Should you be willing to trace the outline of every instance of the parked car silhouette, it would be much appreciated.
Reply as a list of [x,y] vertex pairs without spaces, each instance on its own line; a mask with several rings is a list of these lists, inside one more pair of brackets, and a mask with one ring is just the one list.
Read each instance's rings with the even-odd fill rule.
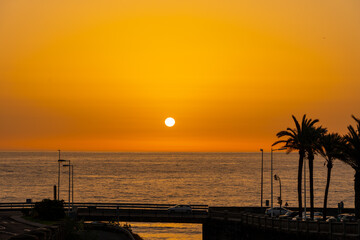
[[278,216],[286,214],[289,210],[285,208],[275,207],[271,208],[266,209],[265,214],[269,216],[278,217]]
[[[302,213],[303,216],[301,217],[300,218],[298,214],[295,216],[294,216],[292,220],[311,220],[310,216],[310,212],[306,212],[306,215],[305,212]],[[312,220],[317,221],[321,221],[323,220],[323,216],[322,212],[314,212],[314,219]]]
[[279,216],[279,218],[284,219],[291,219],[299,214],[299,212],[295,211],[287,210],[289,211],[284,214]]
[[341,222],[353,222],[357,221],[356,217],[354,216],[356,215],[350,214],[340,214],[339,213],[338,218],[340,221]]
[[168,212],[171,213],[177,213],[175,212],[182,213],[191,213],[192,211],[192,209],[190,205],[176,205],[176,206],[168,208]]
[[326,220],[326,222],[337,222],[338,221],[336,217],[332,216],[328,216]]

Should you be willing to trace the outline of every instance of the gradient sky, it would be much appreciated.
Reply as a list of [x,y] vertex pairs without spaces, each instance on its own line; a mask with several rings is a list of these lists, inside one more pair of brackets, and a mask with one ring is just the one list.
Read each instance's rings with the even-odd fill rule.
[[[322,125],[333,131],[345,134],[347,125],[352,124],[351,113],[360,117],[360,0],[307,0],[299,1],[277,0],[240,1],[236,0],[183,0],[85,1],[1,0],[0,5],[0,150],[128,151],[248,151],[269,150],[277,132],[293,125],[291,114],[301,117],[305,112],[309,117],[320,119]],[[164,126],[164,119],[169,116],[175,118],[176,124],[171,128]]]

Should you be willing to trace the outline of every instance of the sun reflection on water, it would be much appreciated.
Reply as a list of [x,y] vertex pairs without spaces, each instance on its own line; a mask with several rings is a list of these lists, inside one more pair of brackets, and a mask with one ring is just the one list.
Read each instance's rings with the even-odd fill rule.
[[[173,223],[146,223],[132,222],[130,223],[126,223],[131,225],[133,232],[137,234],[145,240],[181,240],[185,239],[190,240],[202,240],[202,224]],[[120,222],[121,225],[125,224],[124,222]]]

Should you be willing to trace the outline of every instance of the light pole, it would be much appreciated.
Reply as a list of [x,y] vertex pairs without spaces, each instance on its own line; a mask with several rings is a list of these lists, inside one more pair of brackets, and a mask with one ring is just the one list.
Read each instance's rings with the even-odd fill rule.
[[303,161],[304,163],[304,168],[303,166],[304,170],[304,209],[303,218],[306,219],[306,164],[305,157]]
[[[284,150],[287,148],[272,149],[271,147],[271,210],[273,207],[273,152],[276,151]],[[271,217],[273,217],[273,211],[271,211]]]
[[[69,167],[69,172],[71,167],[71,202],[72,208],[73,210],[74,200],[74,168],[73,164],[69,165],[71,164],[62,165],[65,167]],[[70,206],[70,202],[69,200],[69,204]],[[70,195],[70,190],[69,193]],[[69,179],[70,181],[70,178]],[[70,197],[69,198],[70,200]]]
[[69,160],[64,160],[69,162],[69,164],[64,164],[63,167],[69,167],[69,183],[68,198],[68,215],[70,212],[70,197],[71,181],[71,177],[70,179],[71,175],[71,161]]
[[60,200],[60,195],[59,197],[60,189],[60,163],[63,162],[67,161],[68,160],[64,160],[60,158],[60,151],[62,150],[58,150],[59,154],[58,165],[58,187],[57,200]]
[[276,175],[275,173],[274,178],[274,179],[279,181],[280,193],[279,201],[280,209],[282,205],[282,201],[281,186],[281,180],[279,176],[280,175]]
[[[62,166],[71,168],[71,202],[72,208],[73,210],[74,200],[74,166],[73,164],[69,165],[71,164],[67,164]],[[70,172],[70,169],[69,170]]]
[[262,153],[261,168],[261,210],[263,207],[263,149],[260,149],[260,150]]
[[71,165],[72,179],[72,210],[74,210],[74,205],[73,207],[74,203],[74,170],[73,165]]

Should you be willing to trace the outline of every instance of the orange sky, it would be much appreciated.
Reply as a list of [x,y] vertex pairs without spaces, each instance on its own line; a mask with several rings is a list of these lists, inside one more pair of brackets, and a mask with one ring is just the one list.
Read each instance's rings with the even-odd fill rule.
[[[360,116],[360,27],[360,2],[356,0],[289,1],[187,0],[182,1],[148,0],[120,1],[78,1],[2,0],[0,7],[0,150],[39,150],[146,151],[258,151],[260,147],[266,149],[276,140],[275,133],[293,125],[291,115],[302,116],[305,112],[312,118],[318,118],[329,130],[345,133],[347,124],[353,124],[351,113]],[[175,117],[176,123],[171,129],[164,126],[164,119],[169,116]]]

